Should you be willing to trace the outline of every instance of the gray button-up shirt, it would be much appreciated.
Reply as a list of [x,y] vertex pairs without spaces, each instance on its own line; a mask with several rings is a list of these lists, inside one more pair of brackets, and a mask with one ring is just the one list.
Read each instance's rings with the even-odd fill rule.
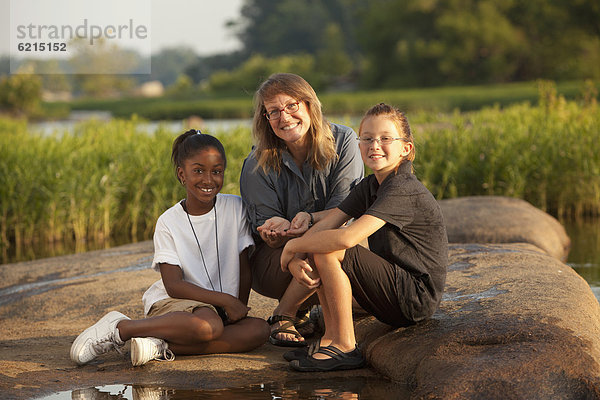
[[286,151],[282,152],[282,167],[279,173],[271,169],[266,175],[261,167],[257,167],[258,163],[253,150],[245,160],[240,177],[240,192],[247,209],[249,221],[253,232],[257,233],[256,228],[264,223],[268,219],[275,216],[282,217],[290,221],[301,211],[314,212],[337,207],[346,197],[354,185],[364,177],[364,168],[358,147],[355,133],[351,128],[335,124],[330,124],[335,141],[338,158],[329,164],[322,171],[314,170],[310,163],[305,162],[301,171],[295,163],[290,153]]

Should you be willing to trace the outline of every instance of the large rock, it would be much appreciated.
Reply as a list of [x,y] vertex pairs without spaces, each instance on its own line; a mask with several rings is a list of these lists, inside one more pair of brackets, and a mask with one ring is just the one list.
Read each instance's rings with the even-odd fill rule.
[[569,399],[600,398],[600,308],[587,283],[569,267],[531,245],[525,244],[451,245],[446,291],[439,310],[431,320],[411,327],[394,330],[368,316],[356,322],[356,332],[371,365],[381,373],[407,385],[415,398],[441,399]]
[[570,246],[570,240],[566,233],[564,228],[555,218],[540,210],[523,200],[513,198],[496,196],[474,196],[443,200],[439,202],[444,215],[450,243],[531,243],[561,261],[566,261]]
[[[411,327],[394,330],[369,316],[356,320],[357,337],[373,369],[401,384],[403,396],[396,393],[397,385],[378,388],[390,398],[465,399],[561,399],[600,398],[600,307],[586,282],[569,267],[558,260],[567,256],[568,238],[556,220],[522,201],[497,197],[480,197],[441,201],[447,222],[450,241],[464,243],[451,245],[445,294],[439,310],[432,319]],[[0,346],[4,351],[0,363],[0,390],[6,398],[30,398],[60,390],[124,382],[153,386],[159,383],[168,387],[220,388],[242,386],[250,383],[312,379],[317,376],[291,372],[281,357],[282,349],[267,344],[247,354],[178,357],[175,363],[153,363],[134,369],[116,352],[84,367],[77,367],[68,359],[68,351],[75,336],[109,310],[118,309],[133,317],[141,317],[141,295],[159,276],[148,269],[152,256],[152,242],[145,242],[107,250],[3,266],[0,270]],[[322,379],[368,381],[374,378],[370,369],[318,374],[318,381],[327,386]],[[252,316],[265,318],[272,312],[275,302],[254,293],[250,300]],[[475,244],[483,241],[504,244]]]

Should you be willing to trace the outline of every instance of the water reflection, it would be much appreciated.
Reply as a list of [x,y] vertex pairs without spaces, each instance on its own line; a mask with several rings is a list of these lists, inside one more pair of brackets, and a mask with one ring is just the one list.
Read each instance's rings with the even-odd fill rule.
[[408,398],[410,393],[407,387],[389,381],[378,377],[360,377],[317,379],[307,379],[291,381],[280,383],[275,382],[256,384],[238,388],[203,390],[180,389],[168,388],[160,386],[115,385],[78,389],[68,392],[62,392],[41,399],[46,400],[113,400],[117,399],[138,400],[172,400],[195,399],[232,399],[267,400],[284,399],[311,400],[340,399],[347,400],[363,399],[370,400],[386,398]]
[[[83,121],[87,121],[91,118],[101,121],[107,121],[111,119],[109,114],[108,118],[104,113],[100,113],[82,118],[75,118],[64,121],[46,121],[38,123],[30,123],[31,131],[45,135],[60,134],[66,132],[70,133],[74,131],[75,127]],[[247,128],[251,126],[252,119],[210,119],[202,120],[202,130],[208,133],[226,132],[241,127]],[[185,122],[181,120],[166,120],[162,121],[142,121],[137,125],[140,130],[151,134],[160,129],[164,129],[176,133],[180,132],[186,129]]]
[[561,221],[571,241],[572,246],[568,257],[567,264],[571,266],[574,270],[588,282],[597,299],[600,299],[600,220],[596,219],[587,219],[576,221]]

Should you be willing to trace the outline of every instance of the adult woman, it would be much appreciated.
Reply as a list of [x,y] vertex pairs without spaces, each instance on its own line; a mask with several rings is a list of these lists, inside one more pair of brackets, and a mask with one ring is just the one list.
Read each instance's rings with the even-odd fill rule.
[[279,304],[270,320],[272,326],[271,343],[284,346],[304,346],[304,339],[294,328],[295,316],[300,306],[314,292],[291,279],[291,274],[280,269],[280,257],[283,245],[291,238],[300,236],[314,223],[320,220],[328,209],[335,208],[348,194],[350,190],[363,176],[364,170],[356,144],[356,134],[351,128],[327,122],[322,115],[321,104],[310,84],[296,74],[280,73],[270,76],[258,89],[255,95],[255,110],[253,124],[253,133],[256,145],[244,162],[240,180],[240,189],[257,245],[250,262],[253,273],[253,290],[268,297],[279,299]]

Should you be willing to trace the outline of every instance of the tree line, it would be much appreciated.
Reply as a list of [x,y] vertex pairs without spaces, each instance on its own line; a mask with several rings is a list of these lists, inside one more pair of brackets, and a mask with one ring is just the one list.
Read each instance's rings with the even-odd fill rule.
[[[46,90],[61,90],[96,97],[131,91],[139,82],[158,80],[171,89],[166,92],[173,96],[193,96],[199,93],[251,94],[258,84],[271,73],[284,70],[301,74],[319,90],[332,89],[367,89],[498,83],[544,79],[559,81],[587,79],[600,80],[600,1],[594,0],[280,0],[244,0],[239,19],[228,22],[228,27],[241,40],[242,48],[235,52],[199,57],[189,48],[164,49],[150,58],[152,74],[123,76],[62,76],[57,74],[41,76],[41,86]],[[4,77],[1,86],[8,88],[14,89],[15,84]],[[0,60],[0,72],[8,69],[8,58]],[[104,62],[115,57],[102,57]],[[123,57],[136,58],[132,53]]]
[[392,87],[416,87],[458,84],[493,83],[530,80],[542,78],[555,80],[600,79],[600,2],[587,0],[313,0],[300,2],[293,0],[245,0],[239,20],[231,23],[243,45],[243,51],[249,58],[256,53],[268,57],[277,57],[283,54],[307,54],[315,56],[315,63],[327,84],[350,81],[367,88]]

